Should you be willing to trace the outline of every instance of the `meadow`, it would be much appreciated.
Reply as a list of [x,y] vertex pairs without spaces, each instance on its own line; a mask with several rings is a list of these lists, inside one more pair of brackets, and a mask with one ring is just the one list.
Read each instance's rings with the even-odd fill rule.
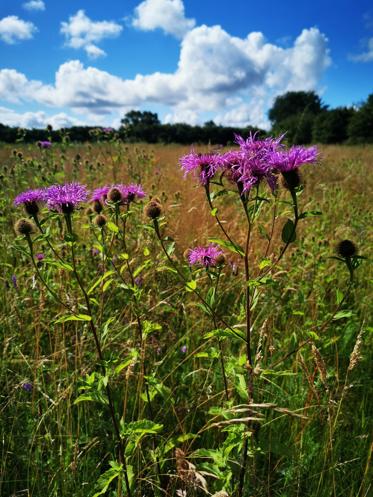
[[[373,146],[320,146],[317,163],[302,166],[300,184],[285,187],[280,179],[274,195],[264,181],[240,196],[232,181],[223,175],[203,186],[193,173],[184,177],[178,158],[190,153],[190,146],[129,144],[105,137],[96,144],[77,145],[66,142],[46,148],[22,144],[0,146],[1,306],[0,422],[1,440],[0,495],[6,497],[176,496],[183,497],[367,497],[372,494],[373,392],[370,249],[372,218],[371,214]],[[91,191],[103,185],[139,184],[146,195],[132,193],[124,203],[111,188],[107,200],[47,209],[43,204],[37,213],[25,213],[22,205],[14,206],[14,198],[25,190],[72,182],[84,183]],[[216,254],[196,253],[196,263],[191,262],[191,248],[213,246]],[[214,151],[207,146],[195,146],[196,152]]]

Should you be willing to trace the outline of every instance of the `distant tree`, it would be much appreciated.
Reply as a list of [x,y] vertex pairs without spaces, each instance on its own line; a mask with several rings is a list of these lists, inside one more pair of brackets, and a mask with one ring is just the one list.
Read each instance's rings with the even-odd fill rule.
[[295,115],[306,113],[316,115],[326,109],[326,106],[322,104],[320,97],[314,91],[308,92],[300,91],[296,92],[288,92],[276,98],[274,103],[268,114],[269,118],[274,126],[280,124],[286,119]]
[[341,107],[334,109],[325,111],[316,116],[313,126],[312,135],[312,141],[314,142],[328,144],[345,142],[348,137],[348,126],[356,111],[352,108]]
[[151,143],[157,142],[159,137],[159,129],[161,124],[156,113],[153,113],[149,111],[140,111],[132,110],[126,114],[124,118],[121,120],[122,126],[120,129],[120,133],[129,141],[143,141]]
[[352,117],[348,127],[348,134],[349,142],[354,143],[373,143],[373,94],[370,94],[367,100],[355,113]]

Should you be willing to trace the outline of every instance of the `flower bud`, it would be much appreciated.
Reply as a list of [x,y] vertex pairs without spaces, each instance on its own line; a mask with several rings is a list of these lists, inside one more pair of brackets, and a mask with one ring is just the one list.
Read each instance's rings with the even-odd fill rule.
[[160,203],[154,200],[151,200],[145,207],[144,211],[146,216],[152,219],[155,219],[159,217],[162,213],[162,207]]
[[114,203],[118,203],[122,201],[123,199],[122,193],[121,192],[118,188],[114,187],[110,189],[108,193],[108,200]]
[[337,249],[337,251],[339,255],[345,258],[349,258],[355,255],[357,251],[356,245],[351,241],[346,239],[347,240],[343,240],[338,244]]
[[31,222],[27,219],[23,218],[18,220],[15,224],[15,231],[20,235],[29,236],[33,233],[35,232],[35,228],[32,222]]
[[103,215],[102,214],[98,214],[94,219],[94,223],[99,227],[101,228],[105,226],[107,222],[107,218]]

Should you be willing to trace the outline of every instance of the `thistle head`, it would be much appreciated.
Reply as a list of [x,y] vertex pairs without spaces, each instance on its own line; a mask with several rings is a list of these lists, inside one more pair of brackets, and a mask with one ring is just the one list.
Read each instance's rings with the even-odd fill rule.
[[25,218],[21,218],[16,222],[14,227],[17,234],[22,235],[28,237],[33,233],[36,231],[34,225],[30,220]]
[[123,201],[123,197],[122,193],[119,188],[115,187],[112,187],[108,192],[107,196],[108,200],[114,203],[119,203]]
[[153,199],[145,206],[144,212],[146,216],[153,220],[158,218],[162,213],[162,208],[161,204],[157,200]]

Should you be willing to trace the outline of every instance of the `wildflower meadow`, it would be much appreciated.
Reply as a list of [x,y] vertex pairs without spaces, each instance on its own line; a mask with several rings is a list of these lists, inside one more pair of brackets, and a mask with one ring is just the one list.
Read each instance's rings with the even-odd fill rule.
[[97,144],[73,145],[65,135],[57,145],[52,139],[33,144],[3,145],[0,151],[1,293],[0,335],[1,341],[1,452],[0,495],[6,497],[174,497],[367,497],[372,494],[373,399],[371,304],[369,300],[372,174],[373,147],[369,146],[287,146],[285,136],[234,135],[231,147],[127,145],[121,141],[110,127],[98,134]]

